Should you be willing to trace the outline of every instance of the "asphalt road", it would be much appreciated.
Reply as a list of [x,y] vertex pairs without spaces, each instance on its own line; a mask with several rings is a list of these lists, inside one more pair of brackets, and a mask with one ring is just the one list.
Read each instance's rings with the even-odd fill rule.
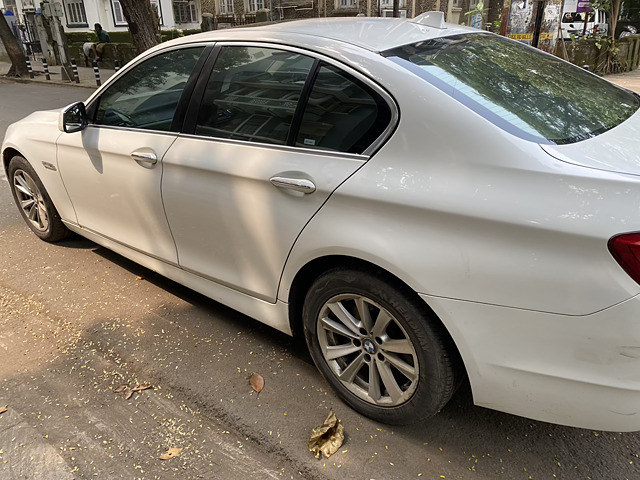
[[[52,246],[38,240],[23,223],[13,203],[8,184],[0,181],[0,408],[7,403],[8,411],[0,415],[0,479],[162,478],[203,479],[288,478],[321,479],[551,479],[639,479],[640,434],[603,433],[546,424],[473,406],[469,388],[464,386],[438,416],[422,424],[392,428],[372,422],[347,408],[329,389],[298,342],[145,269],[78,236]],[[89,95],[85,89],[0,82],[0,136],[8,124],[32,111],[66,105]],[[311,429],[322,422],[332,407],[345,426],[346,442],[331,459],[316,460],[306,448]],[[139,385],[150,382],[155,388],[137,392],[129,400],[114,391],[120,384]],[[253,371],[265,377],[265,389],[257,396],[247,381]],[[178,457],[164,461],[157,458],[170,447],[184,448]]]

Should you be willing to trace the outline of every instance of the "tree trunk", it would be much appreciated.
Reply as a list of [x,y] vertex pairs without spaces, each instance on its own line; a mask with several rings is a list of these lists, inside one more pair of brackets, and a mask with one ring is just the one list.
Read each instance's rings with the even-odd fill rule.
[[393,17],[399,17],[399,0],[393,0]]
[[123,12],[136,49],[140,53],[158,44],[157,31],[157,26],[154,22],[154,17],[149,0],[120,0]]
[[1,12],[0,14],[0,35],[6,51],[11,61],[12,65],[7,75],[9,76],[24,77],[28,76],[28,72],[25,57],[19,45],[17,40],[13,35],[8,23]]

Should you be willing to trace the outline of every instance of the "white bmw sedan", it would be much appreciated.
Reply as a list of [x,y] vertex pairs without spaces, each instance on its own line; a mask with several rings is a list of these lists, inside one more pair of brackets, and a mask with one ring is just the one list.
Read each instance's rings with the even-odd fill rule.
[[44,241],[59,241],[72,231],[286,333],[303,332],[318,369],[346,403],[369,417],[392,424],[413,422],[437,413],[468,375],[475,404],[527,417],[579,427],[623,431],[640,429],[640,97],[554,57],[488,32],[444,24],[440,13],[429,13],[412,20],[359,18],[310,20],[205,33],[162,44],[137,57],[89,98],[62,111],[37,112],[8,128],[1,156],[16,203],[28,226]]

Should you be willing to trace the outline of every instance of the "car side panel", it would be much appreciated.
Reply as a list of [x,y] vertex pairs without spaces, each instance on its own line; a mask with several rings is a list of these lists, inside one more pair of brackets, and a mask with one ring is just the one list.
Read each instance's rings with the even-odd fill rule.
[[7,148],[13,148],[26,158],[35,170],[43,183],[62,219],[73,222],[77,222],[76,215],[59,172],[56,149],[56,140],[61,134],[58,128],[59,111],[41,111],[34,113],[17,123],[10,126],[7,130],[2,149],[3,153]]

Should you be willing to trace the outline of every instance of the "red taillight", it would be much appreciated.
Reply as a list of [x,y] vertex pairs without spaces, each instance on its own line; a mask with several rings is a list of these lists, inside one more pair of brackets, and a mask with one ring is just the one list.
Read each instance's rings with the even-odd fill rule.
[[608,248],[610,252],[615,259],[630,277],[640,285],[640,232],[636,233],[621,234],[613,237],[608,241]]
[[598,28],[596,25],[593,29],[593,33],[594,35],[598,33]]

